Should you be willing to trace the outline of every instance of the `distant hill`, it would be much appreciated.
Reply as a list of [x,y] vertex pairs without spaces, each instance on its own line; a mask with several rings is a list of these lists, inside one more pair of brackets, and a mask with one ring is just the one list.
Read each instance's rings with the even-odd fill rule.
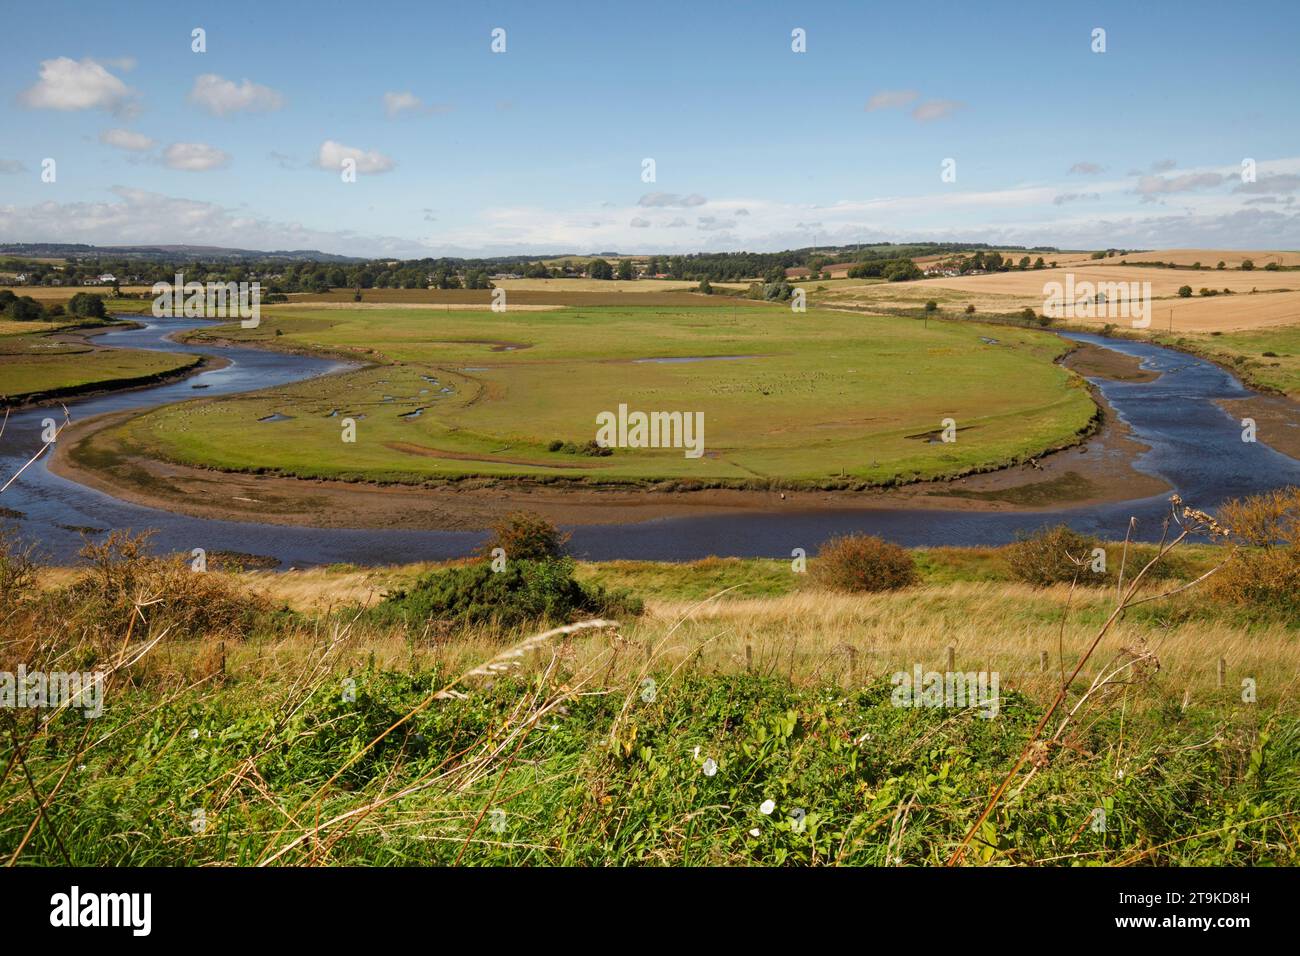
[[329,262],[366,262],[364,258],[330,254],[315,250],[284,250],[264,251],[212,246],[188,245],[156,245],[104,246],[68,243],[0,243],[0,254],[34,258],[90,259],[95,258],[132,259],[170,262],[183,258],[207,261],[262,261],[273,260]]

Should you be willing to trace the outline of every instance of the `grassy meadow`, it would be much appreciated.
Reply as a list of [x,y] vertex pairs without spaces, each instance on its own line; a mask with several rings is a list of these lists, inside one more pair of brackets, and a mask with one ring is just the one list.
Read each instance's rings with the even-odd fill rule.
[[[1068,348],[1059,338],[1031,330],[816,311],[795,315],[786,307],[734,301],[729,307],[602,306],[508,313],[448,310],[267,308],[258,329],[224,327],[199,334],[280,348],[323,350],[371,364],[358,371],[241,396],[188,402],[156,411],[94,438],[84,454],[111,454],[117,449],[194,465],[305,476],[412,482],[474,476],[610,481],[687,480],[716,484],[855,482],[877,484],[987,469],[1068,444],[1091,424],[1096,410],[1082,379],[1054,363]],[[631,410],[704,412],[704,456],[686,459],[681,448],[614,449],[611,455],[590,454],[598,414],[623,403]],[[957,442],[937,441],[945,417],[956,420]],[[356,421],[356,443],[342,442],[341,422]]]
[[1162,343],[1190,349],[1230,368],[1252,386],[1300,398],[1300,324],[1284,327],[1254,329],[1188,339],[1184,337],[1159,337]]
[[[17,865],[945,865],[1295,865],[1300,834],[1300,711],[1296,706],[1297,620],[1263,610],[1229,606],[1182,587],[1225,559],[1225,548],[1205,543],[1168,555],[1169,575],[1147,583],[1088,659],[1085,653],[1117,606],[1116,580],[1033,587],[1013,579],[1005,549],[935,549],[913,553],[920,575],[911,588],[870,594],[830,593],[786,562],[720,559],[677,565],[630,562],[576,567],[580,580],[628,589],[645,599],[642,613],[564,630],[371,616],[373,610],[420,579],[472,565],[191,574],[185,565],[143,558],[129,546],[91,551],[88,568],[37,570],[0,596],[9,625],[0,663],[54,661],[107,669],[102,717],[18,711],[0,753],[0,856]],[[999,709],[992,719],[974,707],[900,707],[893,698],[895,672],[923,669],[1000,672]],[[1065,702],[1037,748],[1028,746],[1063,685]],[[1129,553],[1128,579],[1155,553],[1147,545]],[[987,814],[989,796],[1010,771],[1014,784]],[[1118,569],[1124,548],[1106,546]]]
[[[143,383],[196,366],[201,361],[199,356],[154,351],[100,348],[83,342],[62,341],[47,334],[0,334],[0,405],[18,404],[33,397],[67,395],[85,390]],[[12,323],[26,326],[32,323]]]

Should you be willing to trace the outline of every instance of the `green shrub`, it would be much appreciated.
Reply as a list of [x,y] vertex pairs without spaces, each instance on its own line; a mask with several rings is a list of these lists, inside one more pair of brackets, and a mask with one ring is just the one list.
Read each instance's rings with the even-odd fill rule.
[[408,589],[394,592],[372,610],[372,617],[381,623],[438,621],[458,625],[490,625],[506,627],[535,623],[565,623],[584,616],[634,616],[641,613],[642,603],[621,591],[607,591],[599,586],[582,584],[573,577],[574,564],[570,558],[555,560],[508,560],[501,571],[494,570],[491,562],[485,561],[428,574]]
[[1006,548],[1006,559],[1012,578],[1037,586],[1046,586],[1078,580],[1081,584],[1096,583],[1104,577],[1091,569],[1092,551],[1101,545],[1096,538],[1076,532],[1063,524],[1054,527],[1041,529],[1031,534],[1018,536],[1017,540]]
[[862,535],[851,535],[833,538],[823,546],[813,563],[813,577],[819,584],[834,590],[856,592],[895,590],[915,583],[919,579],[913,558],[906,549],[877,537]]

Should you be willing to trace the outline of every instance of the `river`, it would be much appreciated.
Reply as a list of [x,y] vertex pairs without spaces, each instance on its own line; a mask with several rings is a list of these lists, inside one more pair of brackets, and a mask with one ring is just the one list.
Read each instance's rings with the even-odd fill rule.
[[[795,547],[812,554],[829,536],[851,532],[875,533],[904,545],[997,545],[1012,540],[1017,532],[1063,521],[1078,530],[1110,539],[1122,538],[1131,515],[1138,520],[1137,537],[1157,539],[1168,508],[1165,494],[1153,498],[1049,512],[1001,513],[890,509],[715,515],[661,519],[634,524],[573,526],[570,551],[593,560],[627,559],[690,560],[712,555],[788,557]],[[0,497],[0,505],[24,516],[6,522],[50,560],[67,562],[83,544],[84,529],[153,529],[158,550],[187,552],[197,547],[275,557],[286,567],[348,562],[364,566],[465,556],[483,540],[484,533],[291,527],[190,517],[128,503],[49,472],[43,457]],[[1136,468],[1167,480],[1190,503],[1208,510],[1228,498],[1300,483],[1300,463],[1261,443],[1242,442],[1240,425],[1214,401],[1252,395],[1233,375],[1212,363],[1149,343],[1109,339],[1090,334],[1062,333],[1067,337],[1136,356],[1160,377],[1141,384],[1094,379],[1115,412],[1150,449],[1139,457]],[[145,318],[145,328],[110,331],[96,341],[109,346],[186,352],[224,357],[230,364],[186,379],[142,389],[92,396],[67,404],[75,422],[106,413],[276,386],[341,370],[346,365],[326,359],[235,347],[179,344],[165,337],[206,324],[192,320]],[[62,415],[56,406],[13,413],[0,443],[0,472],[6,481],[40,445],[41,419]]]

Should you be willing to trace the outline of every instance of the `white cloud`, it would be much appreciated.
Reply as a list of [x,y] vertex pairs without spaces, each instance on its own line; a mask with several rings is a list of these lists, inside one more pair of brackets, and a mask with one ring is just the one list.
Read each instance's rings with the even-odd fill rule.
[[918,98],[919,94],[913,90],[899,90],[897,91],[882,91],[875,94],[868,101],[865,108],[868,113],[886,109],[902,108],[912,103]]
[[707,202],[706,198],[697,194],[686,195],[658,192],[644,194],[637,203],[641,207],[690,207],[702,205]]
[[134,131],[118,128],[103,130],[99,136],[100,142],[113,147],[130,151],[141,152],[152,149],[155,144],[155,140],[143,134]]
[[418,257],[430,254],[430,246],[408,239],[311,228],[302,224],[265,220],[212,203],[119,186],[111,190],[115,197],[108,201],[62,203],[47,201],[26,206],[0,205],[0,235],[23,238],[14,241],[49,242],[80,242],[105,245],[172,244],[214,245],[263,250],[314,249],[346,255]]
[[317,164],[321,169],[337,172],[342,168],[344,159],[351,159],[355,161],[357,172],[365,174],[378,174],[392,170],[396,165],[395,161],[389,157],[376,151],[369,151],[344,145],[334,140],[327,140],[321,144],[318,155]]
[[0,174],[17,174],[26,171],[25,164],[18,160],[0,159]]
[[965,105],[960,101],[946,100],[929,100],[918,105],[912,112],[912,117],[919,122],[930,122],[948,117]]
[[1083,201],[1097,201],[1101,199],[1100,194],[1095,192],[1091,193],[1076,193],[1072,192],[1059,194],[1053,198],[1053,204],[1059,206],[1070,202]]
[[203,74],[197,77],[188,97],[191,102],[210,113],[219,116],[241,111],[272,111],[280,109],[284,103],[284,98],[280,93],[270,88],[245,79],[240,83],[225,79],[216,74]]
[[1153,201],[1154,195],[1185,192],[1215,187],[1223,183],[1225,178],[1222,174],[1214,172],[1204,172],[1202,173],[1190,173],[1170,178],[1159,176],[1143,176],[1138,180],[1136,191],[1144,197],[1144,201]]
[[724,219],[714,216],[700,216],[697,221],[697,228],[702,231],[711,231],[728,230],[736,227],[736,221],[733,219]]
[[162,158],[164,164],[173,169],[187,171],[205,171],[222,167],[228,164],[231,157],[221,149],[203,143],[175,143],[170,145],[163,151]]
[[88,58],[78,61],[64,57],[41,61],[38,81],[32,86],[20,93],[18,99],[21,104],[30,108],[70,111],[74,110],[99,109],[119,114],[130,112],[137,93],[95,60]]
[[1266,174],[1259,178],[1254,182],[1239,184],[1233,191],[1239,193],[1261,193],[1266,194],[1277,193],[1281,194],[1294,192],[1300,188],[1300,175],[1294,174],[1279,173],[1270,175]]
[[1087,161],[1081,161],[1072,165],[1067,174],[1093,175],[1101,173],[1104,167],[1096,163]]
[[652,224],[647,220],[640,217],[634,217],[630,222],[630,226],[633,228],[648,228]]
[[418,111],[423,105],[421,99],[409,91],[404,92],[385,92],[383,99],[386,116],[392,118],[405,111]]

